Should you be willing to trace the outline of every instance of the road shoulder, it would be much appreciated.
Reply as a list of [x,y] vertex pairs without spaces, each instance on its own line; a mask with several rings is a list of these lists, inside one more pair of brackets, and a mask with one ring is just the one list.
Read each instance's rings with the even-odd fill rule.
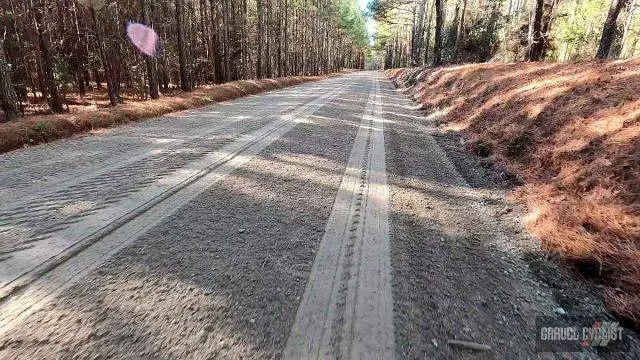
[[[386,138],[390,193],[390,207],[396,346],[396,356],[400,358],[480,359],[485,358],[543,358],[534,349],[536,316],[556,316],[559,310],[586,316],[602,314],[602,303],[591,291],[557,269],[542,256],[537,245],[522,228],[520,209],[507,201],[505,189],[496,184],[478,162],[460,148],[457,138],[439,132],[429,117],[415,110],[415,105],[387,81],[383,89],[383,116],[390,121]],[[492,350],[485,353],[447,347],[448,340],[464,340],[489,345]],[[566,289],[572,289],[570,300],[558,301]],[[543,281],[542,277],[556,273],[555,282]]]

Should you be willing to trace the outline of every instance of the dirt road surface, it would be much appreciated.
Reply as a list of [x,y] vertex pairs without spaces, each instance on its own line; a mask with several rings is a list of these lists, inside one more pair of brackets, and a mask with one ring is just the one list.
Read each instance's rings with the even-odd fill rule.
[[[552,354],[535,352],[535,317],[589,316],[604,315],[597,291],[548,262],[522,227],[522,209],[506,201],[506,187],[498,174],[466,153],[457,136],[439,132],[428,114],[422,114],[378,72],[361,72],[301,85],[0,155],[0,359],[82,358],[173,359],[406,359],[525,359],[586,358],[639,359],[635,338],[629,339],[629,349],[621,353]],[[489,349],[475,350],[450,344],[455,339],[486,345]]]

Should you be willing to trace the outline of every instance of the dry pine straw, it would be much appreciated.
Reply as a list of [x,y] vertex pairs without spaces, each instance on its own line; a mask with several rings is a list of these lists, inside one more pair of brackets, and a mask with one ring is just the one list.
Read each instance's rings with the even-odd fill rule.
[[388,75],[427,110],[439,110],[438,124],[445,130],[461,132],[468,140],[469,149],[482,156],[487,156],[520,178],[524,185],[514,191],[514,197],[526,203],[529,210],[527,226],[550,253],[606,286],[605,297],[609,308],[640,326],[640,60],[559,64],[559,63],[474,64],[432,69],[400,69],[388,71]]
[[326,76],[305,77],[296,76],[271,79],[236,81],[220,85],[200,87],[192,91],[154,100],[131,102],[93,111],[82,111],[74,113],[55,115],[39,115],[27,116],[18,120],[7,123],[0,123],[0,153],[11,151],[27,145],[33,145],[71,136],[80,133],[95,129],[112,127],[119,124],[142,120],[177,111],[203,106],[211,103],[229,100],[248,95],[325,78]]

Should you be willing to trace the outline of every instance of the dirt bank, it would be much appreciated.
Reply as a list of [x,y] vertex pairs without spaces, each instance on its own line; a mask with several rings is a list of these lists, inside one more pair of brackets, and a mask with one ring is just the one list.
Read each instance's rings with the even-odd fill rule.
[[0,123],[0,153],[11,151],[25,146],[48,142],[94,129],[107,128],[119,124],[142,120],[177,111],[203,106],[211,103],[225,101],[262,92],[299,84],[304,82],[321,80],[327,76],[294,76],[271,79],[236,81],[220,85],[199,87],[191,92],[168,96],[155,100],[124,103],[111,108],[56,115],[33,115],[8,123]]
[[439,126],[446,130],[462,132],[469,149],[503,170],[505,178],[510,178],[517,186],[513,195],[528,205],[527,227],[551,254],[603,285],[608,307],[638,325],[640,319],[640,60],[619,62],[594,62],[575,64],[535,63],[503,64],[475,64],[433,69],[401,69],[389,71],[388,75],[428,112],[434,115]]

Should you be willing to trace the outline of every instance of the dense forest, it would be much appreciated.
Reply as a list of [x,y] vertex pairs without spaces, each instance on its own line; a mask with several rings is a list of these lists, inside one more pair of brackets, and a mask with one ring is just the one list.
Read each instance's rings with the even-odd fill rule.
[[[22,102],[39,101],[48,104],[49,111],[56,113],[65,112],[66,95],[72,93],[83,95],[94,88],[107,90],[110,104],[115,105],[123,100],[120,93],[124,91],[137,93],[141,99],[157,98],[170,89],[178,87],[185,91],[206,83],[220,83],[242,79],[325,74],[343,68],[363,68],[368,44],[363,13],[354,0],[110,0],[1,0],[0,77],[0,95],[6,121],[19,116]],[[128,27],[133,24],[152,29],[157,41],[155,53],[145,54],[127,37]]]
[[[57,113],[66,112],[70,93],[82,96],[89,91],[105,91],[112,106],[125,101],[124,91],[138,99],[157,98],[175,88],[186,91],[203,84],[222,83],[235,80],[325,74],[344,68],[363,68],[367,62],[373,67],[396,67],[494,61],[566,61],[633,57],[639,52],[640,20],[633,14],[639,5],[635,0],[369,0],[366,15],[355,0],[57,0],[1,0],[0,75],[0,93],[5,121],[20,116],[24,103],[47,103],[47,111]],[[151,28],[157,40],[154,54],[145,54],[127,37],[130,24]],[[374,45],[369,46],[365,16],[377,23]]]
[[375,48],[381,62],[388,68],[430,64],[435,65],[446,63],[500,61],[537,61],[541,60],[564,61],[634,57],[639,53],[640,21],[634,13],[640,5],[636,0],[373,0],[369,4],[369,11],[378,24]]

